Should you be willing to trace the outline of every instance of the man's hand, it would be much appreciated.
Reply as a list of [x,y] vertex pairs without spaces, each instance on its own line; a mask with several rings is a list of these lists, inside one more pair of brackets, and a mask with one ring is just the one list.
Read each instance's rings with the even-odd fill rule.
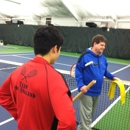
[[85,88],[86,86],[85,85],[81,87],[80,90],[82,93],[85,93],[89,90]]
[[122,80],[120,78],[114,77],[113,80]]

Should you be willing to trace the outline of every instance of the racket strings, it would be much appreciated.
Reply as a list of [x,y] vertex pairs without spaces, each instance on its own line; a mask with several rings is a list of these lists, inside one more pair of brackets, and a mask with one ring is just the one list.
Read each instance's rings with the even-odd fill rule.
[[72,69],[72,74],[74,78],[75,76],[75,71],[76,67],[75,65]]
[[73,64],[70,71],[70,75],[71,77],[75,77],[75,74],[76,64],[77,63]]

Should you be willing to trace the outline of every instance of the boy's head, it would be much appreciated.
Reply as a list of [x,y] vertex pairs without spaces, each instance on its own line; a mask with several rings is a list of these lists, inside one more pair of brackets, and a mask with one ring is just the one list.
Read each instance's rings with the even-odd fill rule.
[[35,55],[41,55],[43,56],[49,53],[49,52],[53,47],[57,46],[57,51],[60,49],[63,44],[63,38],[60,33],[56,28],[52,26],[47,26],[49,27],[40,27],[36,32],[34,36],[34,51]]

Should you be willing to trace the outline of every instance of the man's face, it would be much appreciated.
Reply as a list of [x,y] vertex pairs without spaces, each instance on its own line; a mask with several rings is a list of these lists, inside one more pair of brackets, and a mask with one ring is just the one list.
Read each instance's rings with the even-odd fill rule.
[[94,46],[96,54],[100,55],[101,54],[102,54],[105,48],[106,43],[105,42],[101,42],[98,44],[94,43]]

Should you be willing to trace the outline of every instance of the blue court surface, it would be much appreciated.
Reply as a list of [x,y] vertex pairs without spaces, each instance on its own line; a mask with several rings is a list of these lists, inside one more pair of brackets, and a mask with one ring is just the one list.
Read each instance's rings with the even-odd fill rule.
[[[17,53],[19,54],[13,53],[15,54],[1,54],[0,57],[0,71],[1,69],[0,78],[1,76],[0,82],[0,86],[2,83],[7,77],[10,73],[9,68],[8,71],[9,72],[1,71],[6,69],[4,62],[5,63],[6,61],[6,63],[10,62],[11,64],[11,65],[7,67],[7,68],[16,66],[15,65],[15,63],[20,63],[22,64],[26,62],[34,57],[34,54],[32,53]],[[113,63],[109,63],[108,68],[109,71],[116,76],[123,80],[130,81],[130,63],[129,65]],[[7,111],[0,106],[0,130],[17,130],[17,123],[11,116]],[[55,69],[59,69],[62,70],[69,71],[72,65],[72,64],[76,62],[78,58],[76,57],[67,56],[63,55],[60,55],[60,56],[54,65],[53,65]],[[98,114],[96,113],[93,120],[94,120],[110,105],[109,103],[105,105],[104,106],[102,109],[100,104],[99,104],[97,105],[101,107],[97,108],[100,109],[100,113],[98,110]],[[74,89],[77,89],[76,84],[77,83],[72,83],[71,87],[70,88],[72,92],[76,90]],[[78,109],[78,104],[76,101],[75,108],[77,111]],[[69,80],[73,80],[75,79],[69,78]],[[74,97],[76,93],[77,95],[77,91],[76,91],[74,95]],[[79,115],[77,112],[77,116]],[[2,67],[2,63],[3,65]],[[107,95],[105,96],[107,97]],[[105,99],[107,100],[109,99]],[[100,103],[100,101],[98,102]],[[77,118],[79,118],[78,116]]]

